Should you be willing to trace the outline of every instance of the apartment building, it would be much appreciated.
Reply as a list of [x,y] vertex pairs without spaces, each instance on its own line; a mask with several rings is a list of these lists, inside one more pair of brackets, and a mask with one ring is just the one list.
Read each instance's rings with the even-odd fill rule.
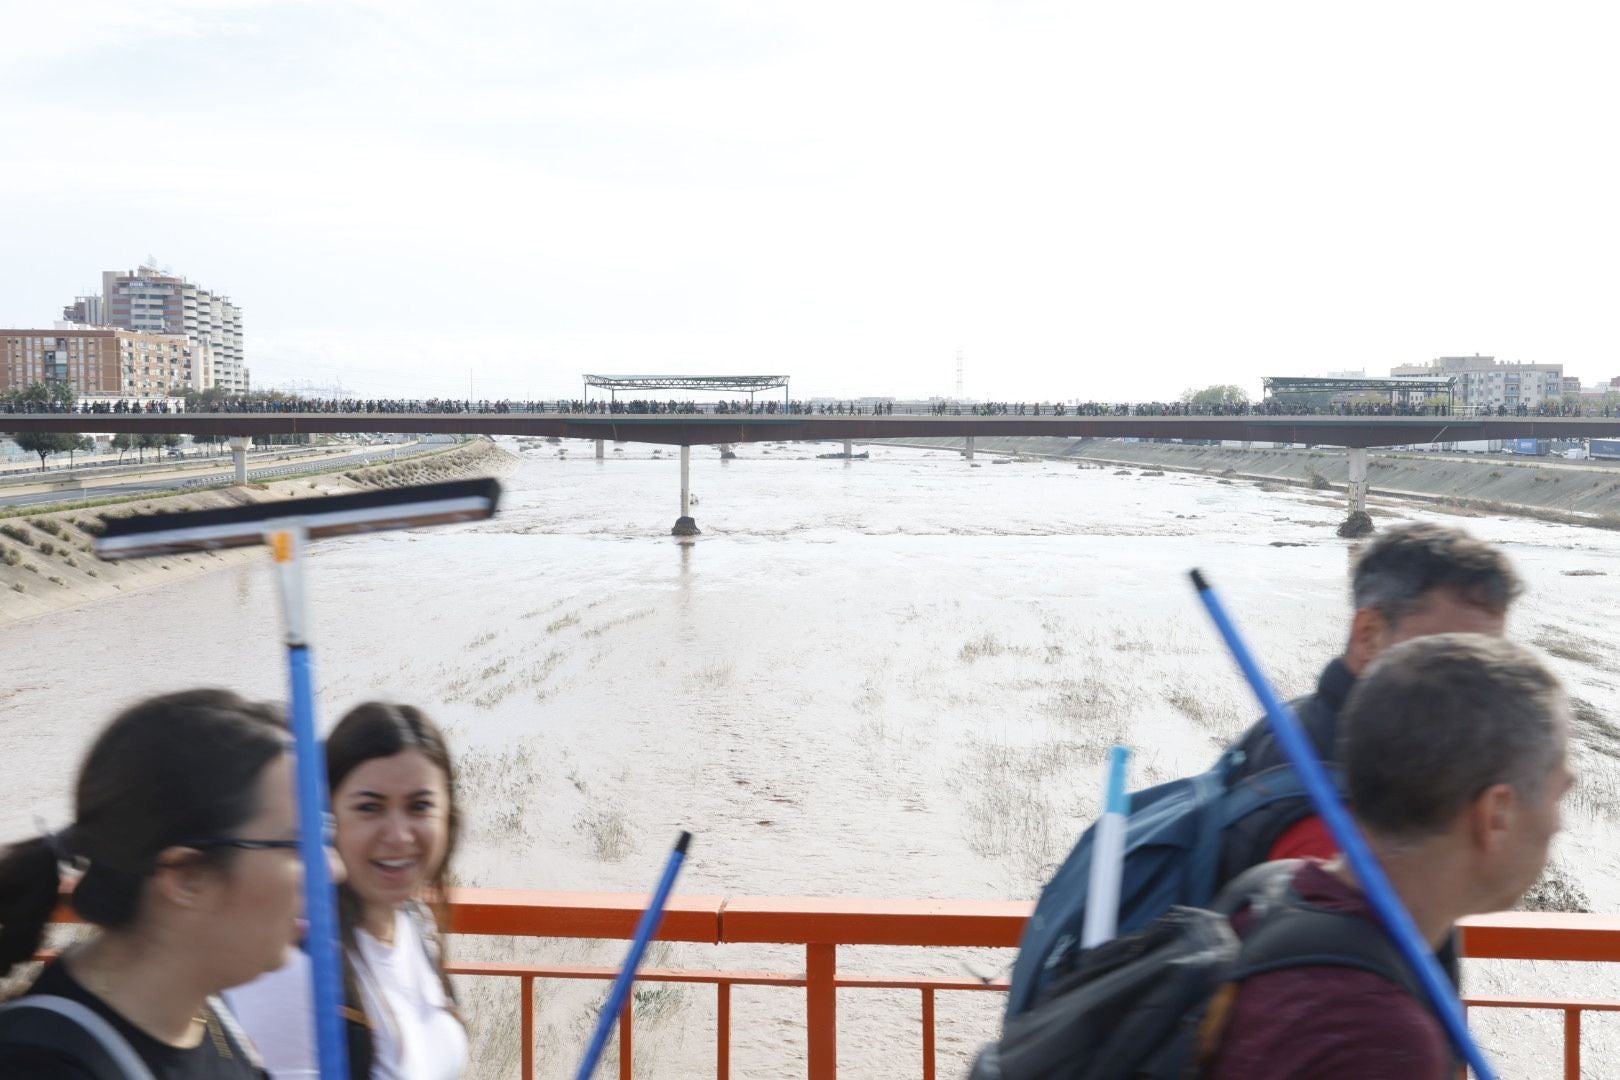
[[247,392],[251,377],[244,358],[242,312],[229,298],[180,277],[146,265],[128,272],[107,271],[102,274],[103,290],[101,308],[106,325],[152,334],[183,335],[205,360],[212,376],[207,386],[217,385],[230,392]]
[[67,382],[80,397],[116,396],[153,398],[206,385],[210,375],[206,350],[197,350],[183,335],[146,333],[105,327],[66,326],[55,329],[0,329],[0,392],[24,388],[36,382]]
[[1457,377],[1457,404],[1487,408],[1537,407],[1545,401],[1559,402],[1564,391],[1563,364],[1532,364],[1500,362],[1493,357],[1476,355],[1464,357],[1440,357],[1426,364],[1401,365],[1391,369],[1391,377]]
[[106,324],[103,311],[101,295],[77,296],[73,303],[64,307],[62,313],[63,320],[83,326],[102,326]]

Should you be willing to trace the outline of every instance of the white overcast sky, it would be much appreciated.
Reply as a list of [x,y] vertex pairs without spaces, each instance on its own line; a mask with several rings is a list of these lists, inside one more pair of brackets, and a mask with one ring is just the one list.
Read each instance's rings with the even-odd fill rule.
[[1258,389],[1261,375],[1368,369],[1463,352],[1563,365],[1587,382],[1620,374],[1620,18],[1605,4],[1124,2],[479,0],[215,0],[0,0],[0,326],[48,326],[74,294],[99,288],[99,271],[156,259],[243,306],[255,385],[339,381],[361,394],[465,394],[523,397],[577,392],[580,372],[791,373],[796,394],[951,394],[961,350],[968,395],[996,398],[1163,399],[1217,381]]

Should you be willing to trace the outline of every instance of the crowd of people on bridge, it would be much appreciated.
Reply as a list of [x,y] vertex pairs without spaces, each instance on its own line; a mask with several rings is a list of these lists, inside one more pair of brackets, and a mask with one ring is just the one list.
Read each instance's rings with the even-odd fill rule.
[[99,399],[77,401],[72,403],[11,400],[0,398],[0,413],[19,415],[39,415],[43,414],[72,415],[178,414],[185,411],[185,401],[179,398],[133,399],[120,398],[115,400]]
[[1458,407],[1443,403],[1407,402],[1345,402],[1318,404],[1272,398],[1256,402],[1163,402],[1107,403],[1094,401],[1048,402],[964,402],[949,400],[902,402],[886,399],[729,401],[578,399],[535,400],[427,398],[423,399],[323,398],[278,394],[220,397],[188,403],[186,398],[83,399],[73,403],[0,395],[0,414],[107,414],[192,412],[238,414],[331,414],[354,415],[425,414],[439,415],[564,414],[597,415],[702,415],[883,416],[887,415],[1108,417],[1391,416],[1608,417],[1620,416],[1620,408],[1608,403],[1573,404],[1545,401],[1534,406]]

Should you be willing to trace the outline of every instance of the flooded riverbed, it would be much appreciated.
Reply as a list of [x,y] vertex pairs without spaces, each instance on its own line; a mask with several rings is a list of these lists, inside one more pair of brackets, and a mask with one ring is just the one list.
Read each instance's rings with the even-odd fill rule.
[[[1285,693],[1304,693],[1343,641],[1350,544],[1333,536],[1340,496],[1051,462],[969,468],[956,454],[873,447],[871,461],[815,460],[828,446],[745,446],[733,462],[694,448],[695,544],[669,539],[679,482],[675,455],[629,444],[598,463],[586,443],[518,445],[501,517],[480,525],[324,542],[312,560],[313,640],[325,722],[367,697],[417,702],[447,726],[463,763],[468,825],[457,878],[483,886],[640,891],[648,888],[678,827],[697,834],[680,887],[688,893],[966,898],[1030,898],[1093,813],[1102,757],[1115,741],[1135,747],[1134,787],[1204,768],[1257,711],[1186,584],[1188,567],[1207,572]],[[69,777],[89,735],[122,704],[155,691],[218,683],[270,698],[283,695],[278,613],[268,568],[258,563],[1,630],[0,745],[14,768],[0,820],[6,837],[65,820]],[[1530,586],[1509,631],[1542,647],[1589,712],[1580,732],[1583,779],[1555,857],[1600,910],[1620,910],[1612,837],[1620,803],[1607,718],[1620,712],[1620,631],[1609,616],[1620,569],[1620,534],[1520,519],[1477,517],[1459,523],[1507,548]],[[848,1077],[914,1075],[916,995],[843,994],[840,1048]],[[690,1076],[712,1069],[713,993],[700,988],[651,995],[636,1047],[649,1076]],[[735,1076],[789,1076],[802,1072],[801,991],[737,991]],[[592,991],[573,986],[540,998],[544,1075],[564,1075],[584,1037]],[[992,1027],[996,995],[940,1003],[942,1076]],[[996,973],[1011,955],[900,956],[845,949],[839,963],[855,969]],[[1608,975],[1588,972],[1579,988],[1526,974],[1521,966],[1471,970],[1470,990],[1620,994]],[[658,962],[801,968],[802,953],[663,949]],[[515,1059],[515,1016],[490,1026],[485,1008],[481,1075],[504,1075]],[[619,950],[562,944],[533,954],[614,964]],[[1383,508],[1380,524],[1437,513],[1416,505]],[[459,955],[492,955],[489,942],[466,941]],[[1510,1075],[1538,1075],[1544,1052]]]

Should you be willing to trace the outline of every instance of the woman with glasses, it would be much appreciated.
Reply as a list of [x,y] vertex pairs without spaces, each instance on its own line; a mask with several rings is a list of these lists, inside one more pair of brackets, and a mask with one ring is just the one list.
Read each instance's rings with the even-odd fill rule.
[[[350,1076],[391,1080],[447,1080],[461,1076],[467,1065],[468,1041],[444,967],[440,933],[451,857],[460,828],[452,764],[442,733],[423,713],[408,705],[367,702],[341,718],[325,744],[337,849],[348,876],[339,893]],[[230,1005],[263,1054],[274,1080],[301,1080],[318,1076],[308,958],[298,953],[286,967],[231,992]]]
[[302,864],[296,849],[298,822],[287,736],[279,711],[223,690],[195,690],[152,698],[123,711],[97,738],[79,770],[73,823],[57,832],[14,845],[0,858],[0,973],[35,956],[58,900],[63,866],[80,871],[71,904],[97,931],[46,966],[27,994],[0,1008],[0,1076],[82,1080],[110,1076],[197,1080],[256,1080],[266,1075],[218,996],[221,991],[282,967],[302,934]]

